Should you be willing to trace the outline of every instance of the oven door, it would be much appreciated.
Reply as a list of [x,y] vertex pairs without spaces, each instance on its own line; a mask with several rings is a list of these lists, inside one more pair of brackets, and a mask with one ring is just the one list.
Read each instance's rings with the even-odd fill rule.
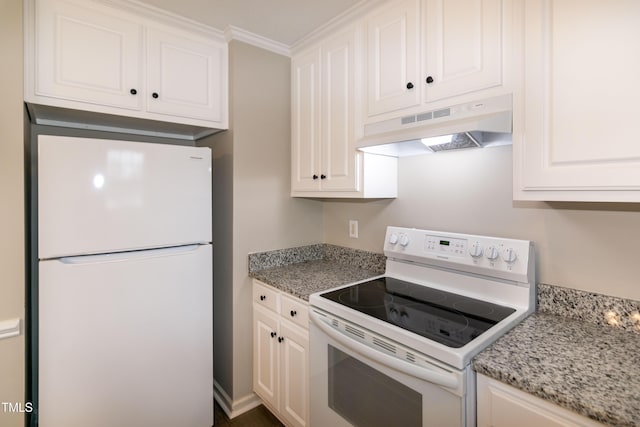
[[378,427],[396,425],[406,427],[445,426],[458,426],[473,425],[475,419],[473,407],[475,396],[472,385],[473,375],[469,367],[462,371],[442,367],[436,362],[429,361],[427,357],[410,351],[383,337],[312,308],[310,327],[310,426],[339,426]]

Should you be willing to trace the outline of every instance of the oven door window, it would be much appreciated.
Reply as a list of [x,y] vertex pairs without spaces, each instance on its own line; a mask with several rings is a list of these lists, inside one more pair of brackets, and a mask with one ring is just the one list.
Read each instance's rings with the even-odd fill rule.
[[394,425],[406,427],[421,427],[423,418],[422,412],[423,408],[421,394],[390,377],[374,369],[329,344],[328,347],[328,406],[356,427],[386,427]]

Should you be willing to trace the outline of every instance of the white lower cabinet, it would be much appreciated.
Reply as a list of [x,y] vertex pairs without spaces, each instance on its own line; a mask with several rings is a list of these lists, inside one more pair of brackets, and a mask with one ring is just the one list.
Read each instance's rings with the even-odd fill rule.
[[510,427],[514,426],[525,427],[600,427],[604,425],[547,401],[485,376],[478,373],[477,378],[477,427]]
[[308,426],[309,420],[308,351],[309,347],[308,324],[308,305],[304,301],[294,298],[260,282],[253,280],[253,333],[254,337],[253,362],[253,389],[273,413],[287,426],[296,427]]

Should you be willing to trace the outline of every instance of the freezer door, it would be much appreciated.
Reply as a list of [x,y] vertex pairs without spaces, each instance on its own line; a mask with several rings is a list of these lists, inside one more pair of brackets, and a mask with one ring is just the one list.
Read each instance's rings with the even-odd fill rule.
[[197,243],[211,243],[211,153],[209,148],[190,147],[162,144],[40,135],[38,139],[38,210],[39,258],[43,259],[82,254],[102,253]]
[[208,427],[213,424],[212,297],[212,250],[210,245],[196,245],[191,247],[137,252],[130,257],[122,255],[83,257],[40,262],[39,353],[38,373],[39,383],[39,425],[45,427],[88,427],[139,426],[172,427],[179,426]]

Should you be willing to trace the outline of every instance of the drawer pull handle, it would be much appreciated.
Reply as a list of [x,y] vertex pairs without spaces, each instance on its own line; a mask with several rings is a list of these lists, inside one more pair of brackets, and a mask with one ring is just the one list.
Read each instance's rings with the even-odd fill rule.
[[294,310],[291,310],[290,313],[291,317],[295,317],[297,314],[298,313]]
[[260,301],[262,301],[266,300],[266,296],[264,295],[260,295]]
[[270,334],[273,339],[277,334],[275,333],[277,332],[271,332]]
[[278,337],[278,342],[281,343],[284,341],[284,337]]

